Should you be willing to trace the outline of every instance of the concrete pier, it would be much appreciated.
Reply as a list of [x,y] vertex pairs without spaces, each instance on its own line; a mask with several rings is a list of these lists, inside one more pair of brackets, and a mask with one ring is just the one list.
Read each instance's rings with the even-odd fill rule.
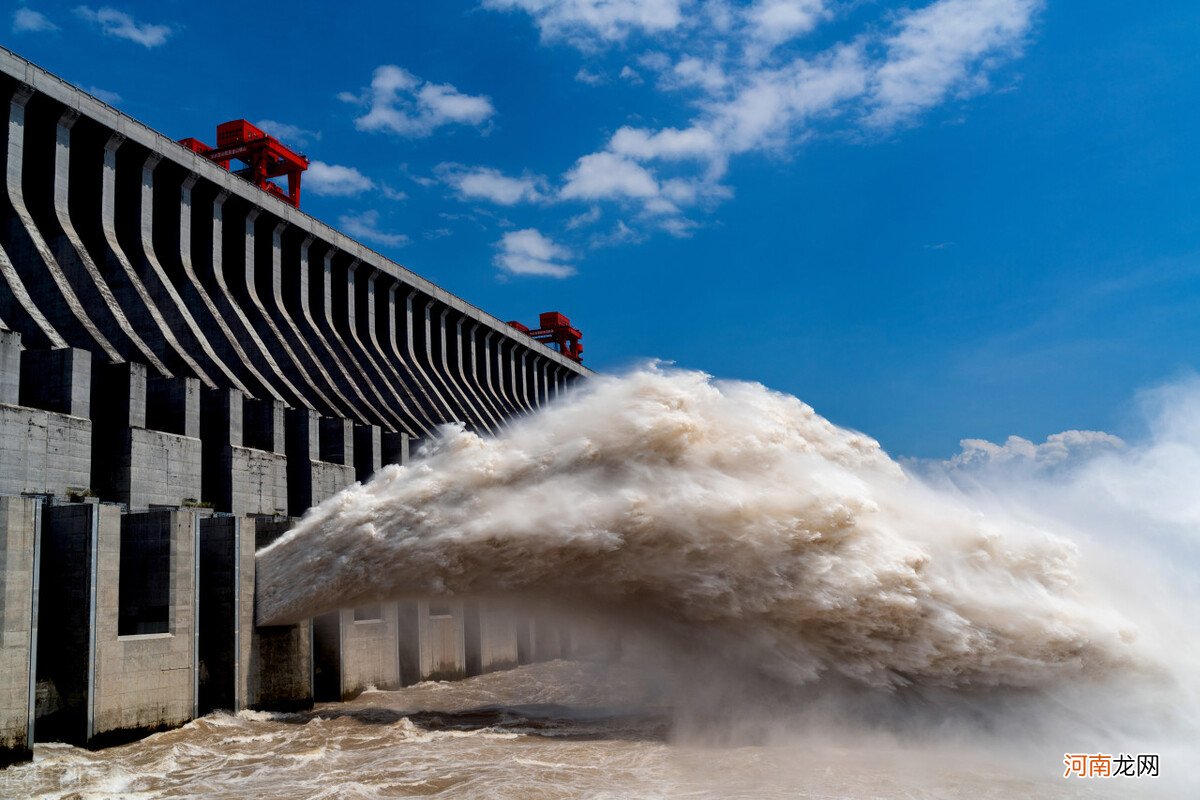
[[447,422],[490,436],[588,373],[582,366],[0,46],[0,152],[5,184],[0,200],[0,764],[29,757],[32,741],[65,741],[95,747],[180,724],[212,709],[301,708],[322,697],[344,698],[364,689],[467,676],[562,652],[562,637],[490,603],[425,599],[344,609],[308,623],[278,628],[254,627],[254,551],[280,536],[311,507],[390,464],[407,464],[411,450]]
[[41,501],[30,498],[0,497],[0,766],[30,758],[33,741],[32,711],[35,687],[34,676],[37,635],[37,590]]

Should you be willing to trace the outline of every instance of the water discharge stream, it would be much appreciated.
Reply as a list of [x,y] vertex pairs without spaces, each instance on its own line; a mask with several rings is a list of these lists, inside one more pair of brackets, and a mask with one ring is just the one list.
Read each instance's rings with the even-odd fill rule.
[[748,383],[716,383],[701,373],[646,368],[620,378],[596,377],[567,400],[491,440],[453,429],[416,466],[387,468],[371,482],[349,489],[309,513],[292,533],[258,554],[258,614],[260,623],[294,622],[322,611],[379,598],[438,595],[517,596],[633,616],[686,638],[707,637],[716,650],[788,683],[804,684],[831,672],[871,686],[1028,687],[1076,677],[1099,679],[1118,672],[1154,672],[1158,667],[1138,646],[1136,625],[1079,578],[1076,544],[1060,536],[999,516],[986,517],[963,501],[911,478],[871,438],[834,426],[797,399]]

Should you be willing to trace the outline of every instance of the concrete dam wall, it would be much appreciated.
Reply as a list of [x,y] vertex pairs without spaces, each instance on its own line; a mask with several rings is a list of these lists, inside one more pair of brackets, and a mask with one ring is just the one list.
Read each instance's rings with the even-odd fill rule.
[[28,757],[34,741],[57,740],[95,746],[174,726],[214,709],[285,709],[430,678],[458,677],[563,654],[570,640],[558,624],[484,601],[419,600],[345,609],[296,626],[254,627],[254,551],[282,535],[305,510],[387,464],[401,464],[438,425],[456,421],[485,436],[548,402],[587,372],[580,365],[41,69],[0,47],[0,150],[6,187],[0,194],[0,748],[0,764]]

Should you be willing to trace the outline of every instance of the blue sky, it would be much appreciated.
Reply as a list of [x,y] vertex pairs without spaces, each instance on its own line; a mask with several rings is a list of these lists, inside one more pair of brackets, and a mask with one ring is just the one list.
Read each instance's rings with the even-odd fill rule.
[[479,0],[431,3],[215,3],[153,2],[82,6],[33,1],[9,5],[6,45],[169,135],[212,139],[216,123],[241,116],[262,124],[312,158],[302,208],[498,316],[533,323],[539,310],[560,309],[584,330],[587,364],[606,371],[649,356],[795,393],[836,422],[867,431],[898,456],[948,456],[961,438],[1043,437],[1071,427],[1131,434],[1135,392],[1196,369],[1200,351],[1200,173],[1195,133],[1200,117],[1200,4],[1167,0],[1145,4],[1051,0],[848,0]]

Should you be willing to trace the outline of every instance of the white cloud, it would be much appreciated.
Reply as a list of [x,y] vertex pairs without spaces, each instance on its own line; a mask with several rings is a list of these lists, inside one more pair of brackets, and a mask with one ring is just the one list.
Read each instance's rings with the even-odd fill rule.
[[810,60],[797,59],[779,69],[757,71],[732,99],[708,105],[711,123],[727,152],[736,153],[784,145],[798,126],[814,117],[832,112],[842,103],[863,95],[870,75],[859,46],[843,46]]
[[590,243],[592,248],[599,248],[608,247],[631,243],[638,243],[645,240],[646,235],[633,229],[622,220],[618,220],[612,230],[607,233],[594,235]]
[[451,163],[442,163],[436,168],[443,181],[456,190],[461,199],[484,199],[501,205],[510,206],[522,202],[537,202],[545,199],[545,178],[527,175],[517,178],[507,176],[494,168],[484,167],[467,167]]
[[407,235],[384,231],[379,228],[379,212],[375,210],[369,210],[357,215],[350,214],[339,217],[339,227],[343,232],[352,237],[385,246],[396,247],[402,246],[408,243],[409,239]]
[[588,211],[572,216],[567,222],[565,227],[569,230],[574,230],[589,225],[593,224],[599,220],[602,214],[601,209],[597,206],[592,206]]
[[296,147],[303,147],[321,139],[321,132],[310,130],[291,124],[269,119],[264,119],[254,123],[257,127],[281,140],[284,144]]
[[57,30],[58,26],[41,13],[30,8],[18,8],[13,15],[12,31],[16,33],[29,32],[44,32]]
[[825,0],[759,0],[745,12],[751,28],[751,35],[757,40],[768,47],[773,47],[814,29],[821,20],[829,16],[826,6]]
[[118,93],[93,86],[86,89],[88,93],[105,103],[115,106],[121,102],[123,98]]
[[720,66],[714,62],[709,62],[694,56],[686,56],[674,65],[671,74],[663,77],[664,88],[697,87],[711,93],[718,92],[728,84],[729,80]]
[[329,164],[321,161],[312,161],[303,177],[303,186],[309,191],[317,195],[345,197],[354,196],[375,188],[375,182],[353,167]]
[[368,112],[354,121],[359,130],[375,132],[382,131],[413,137],[426,137],[438,128],[453,124],[478,126],[494,115],[495,111],[489,97],[464,94],[451,85],[426,82],[406,70],[394,65],[382,65],[375,70],[370,87],[359,95],[342,91],[338,96],[341,100],[368,106]]
[[1016,54],[1030,29],[1034,15],[1041,6],[1041,0],[940,0],[902,18],[895,34],[886,40],[887,56],[872,80],[872,99],[874,106],[867,119],[873,125],[893,125],[937,104],[953,91],[969,92],[986,86],[988,69],[994,65],[994,56]]
[[560,191],[561,199],[581,199],[588,200],[634,198],[646,199],[658,196],[659,188],[657,181],[646,169],[631,160],[613,152],[599,152],[583,156],[564,176],[567,182]]
[[108,7],[94,10],[86,6],[78,6],[75,11],[79,16],[88,21],[98,25],[105,34],[135,42],[149,48],[163,45],[172,32],[172,27],[162,24],[140,23],[127,13]]
[[565,40],[583,48],[593,47],[599,42],[610,42],[624,40],[633,32],[655,34],[673,30],[683,23],[682,7],[691,5],[691,0],[483,0],[483,7],[503,11],[524,11],[532,16],[544,39],[548,41]]
[[597,86],[606,82],[604,76],[598,73],[594,73],[590,71],[585,67],[580,67],[575,76],[576,81],[592,86]]
[[500,251],[494,258],[495,265],[512,274],[527,275],[536,275],[563,278],[573,275],[576,271],[572,265],[562,262],[572,256],[569,251],[543,235],[535,228],[506,232],[497,244]]
[[665,160],[704,159],[713,157],[719,150],[718,144],[712,132],[696,126],[683,130],[667,128],[655,132],[626,126],[618,129],[610,140],[609,149],[615,153],[641,160],[661,159]]
[[1009,436],[1003,445],[980,439],[965,439],[960,442],[961,451],[948,462],[953,467],[978,466],[1011,462],[1028,462],[1043,465],[1052,465],[1064,462],[1082,453],[1093,452],[1099,449],[1122,449],[1126,443],[1117,436],[1103,432],[1080,430],[1072,430],[1048,436],[1045,442],[1038,444],[1019,436]]
[[[787,156],[806,140],[830,131],[889,129],[954,96],[963,96],[986,87],[988,77],[1024,45],[1041,0],[926,0],[922,8],[883,13],[832,45],[822,45],[798,55],[793,44],[846,6],[826,0],[661,0],[485,0],[484,7],[529,13],[547,41],[565,40],[588,51],[606,46],[633,49],[632,34],[656,37],[651,47],[635,53],[619,74],[622,80],[637,84],[648,71],[660,90],[687,90],[694,112],[681,123],[655,129],[639,124],[618,126],[603,148],[579,157],[563,175],[556,199],[594,203],[608,201],[639,208],[638,223],[678,236],[689,236],[699,224],[686,216],[694,208],[708,208],[733,194],[721,181],[733,156],[754,151]],[[567,221],[569,230],[591,222],[591,209]],[[575,77],[586,82],[599,77],[587,65]],[[868,3],[845,20],[863,18]],[[509,185],[511,196],[521,196],[522,189]]]

